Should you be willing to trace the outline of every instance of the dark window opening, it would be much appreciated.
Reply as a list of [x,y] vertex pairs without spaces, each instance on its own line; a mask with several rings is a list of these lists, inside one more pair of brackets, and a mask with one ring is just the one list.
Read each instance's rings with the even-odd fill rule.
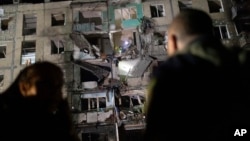
[[121,106],[119,107],[130,108],[130,103],[131,105],[130,101],[130,97],[128,96],[122,96],[121,99]]
[[227,28],[224,26],[222,26],[221,29],[221,38],[224,39],[228,39],[229,38],[228,35]]
[[137,96],[132,96],[131,98],[133,105],[133,106],[140,105],[139,101],[138,100]]
[[163,5],[150,5],[150,9],[151,15],[152,18],[157,17],[164,17],[165,16],[165,12],[164,7]]
[[81,76],[81,82],[93,81],[97,81],[98,79],[96,75],[95,75],[91,72],[87,70],[83,69],[80,70]]
[[25,14],[23,17],[23,33],[24,37],[26,35],[32,35],[36,34],[36,29],[37,19],[35,15],[33,14]]
[[217,37],[219,39],[229,39],[228,31],[226,26],[222,25],[218,25],[220,26],[215,26],[214,29],[214,33],[215,37]]
[[60,54],[64,52],[64,48],[63,44],[61,40],[55,41],[52,40],[51,43],[51,54]]
[[0,46],[0,60],[2,58],[6,58],[6,46]]
[[[100,25],[102,25],[102,17],[101,16],[99,17],[92,17],[94,16],[90,17],[92,16],[88,14],[91,14],[88,12],[81,12],[80,10],[79,15],[79,23],[88,23],[94,26],[90,26],[92,27],[90,28],[95,28],[95,26]],[[95,29],[91,29],[93,30]]]
[[27,64],[34,63],[35,61],[35,57],[36,45],[35,41],[25,41],[23,42],[22,43],[22,53],[21,58],[22,56],[21,60],[21,64],[25,64],[29,63]]
[[51,19],[52,23],[52,26],[60,26],[65,25],[65,14],[52,14],[52,21]]
[[81,99],[81,110],[83,111],[87,111],[88,109],[88,99]]
[[8,25],[10,20],[8,19],[3,19],[0,21],[1,25],[1,29],[2,31],[7,30],[8,30]]
[[208,0],[207,3],[208,1],[209,11],[211,13],[223,12],[224,11],[221,4],[221,0]]
[[99,97],[99,108],[106,108],[106,98],[104,97]]
[[178,3],[180,11],[183,10],[187,9],[192,7],[192,0],[179,0]]

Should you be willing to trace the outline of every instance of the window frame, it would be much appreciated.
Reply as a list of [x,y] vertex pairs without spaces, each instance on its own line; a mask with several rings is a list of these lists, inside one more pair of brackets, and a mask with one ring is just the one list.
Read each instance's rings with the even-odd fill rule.
[[[36,34],[37,26],[37,18],[36,14],[32,14],[34,13],[30,14],[23,14],[23,25],[22,29],[23,29],[22,35],[24,36],[29,35],[34,35]],[[32,25],[35,25],[35,27],[30,26]]]
[[[66,17],[65,13],[51,13],[51,26],[65,26],[66,24]],[[56,18],[58,16],[62,16],[63,18],[63,20],[56,20],[55,16]],[[57,21],[53,22],[53,20],[54,19]]]
[[[218,27],[220,35],[220,39],[224,40],[225,39],[230,39],[230,36],[229,31],[227,25],[215,25],[214,27],[214,31],[216,27],[217,29]],[[227,37],[226,38],[222,36],[224,35],[222,31],[223,30],[222,27],[224,28],[225,26],[226,32]]]
[[[0,55],[0,59],[2,59],[6,58],[6,49],[7,47],[3,45],[0,45],[0,54],[2,53],[4,56],[5,57],[1,57],[1,55]],[[4,49],[1,49],[2,48]]]
[[[22,42],[21,53],[21,65],[26,65],[30,64],[35,63],[36,53],[36,41],[32,41],[34,40],[30,41],[24,41]],[[30,45],[34,44],[34,46],[26,45],[28,44],[32,44]],[[24,58],[25,58],[27,57],[29,58],[24,60]],[[27,52],[24,51],[28,50],[27,51]]]
[[[150,4],[150,8],[151,18],[161,18],[166,16],[166,15],[165,11],[166,13],[165,8],[164,4]],[[153,16],[152,13],[151,7],[153,7],[153,5],[156,9],[157,13],[156,15],[158,16]],[[159,10],[158,6],[162,6],[163,11],[161,12],[163,12],[163,16],[161,16],[160,17],[159,12],[158,8]]]
[[[95,97],[85,98],[81,98],[82,100],[80,101],[89,102],[87,103],[89,104],[85,105],[85,107],[84,109],[82,104],[82,111],[94,111],[92,110],[97,111],[95,110],[99,111],[99,109],[104,108],[108,107],[107,106],[107,98],[102,96],[100,97]],[[101,105],[100,103],[100,99],[103,98],[105,99],[105,107],[99,106]],[[87,105],[89,107],[86,107]]]
[[[65,48],[64,44],[62,40],[51,40],[51,55],[60,54],[64,53],[65,49]],[[55,47],[57,51],[55,52],[54,53],[54,49]]]
[[[220,13],[225,12],[224,9],[225,11],[222,0],[207,0],[209,11],[209,13]],[[221,7],[219,10],[219,12],[210,11],[209,1],[210,2],[214,2],[212,1],[218,1],[220,3],[220,7]],[[215,3],[216,3],[217,2],[215,2]]]
[[[130,6],[132,7],[127,7],[116,9],[114,10],[119,10],[121,15],[119,16],[121,16],[120,20],[122,21],[129,20],[137,19],[138,17],[138,13],[136,12],[138,12],[136,7],[134,6]],[[132,8],[135,9],[135,13],[136,11],[135,16],[134,18],[130,18],[132,17],[130,16],[134,14],[131,14],[131,10]],[[128,18],[125,17],[123,13],[127,12],[125,11],[129,11],[129,14],[126,15],[129,15]],[[127,9],[129,10],[126,10]]]

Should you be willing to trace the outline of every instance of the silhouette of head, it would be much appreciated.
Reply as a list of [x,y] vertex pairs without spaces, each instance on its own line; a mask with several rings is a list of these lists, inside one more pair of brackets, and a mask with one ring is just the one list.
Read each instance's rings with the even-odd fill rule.
[[212,20],[208,14],[201,10],[195,9],[188,9],[181,11],[173,20],[168,29],[168,55],[172,55],[178,50],[180,50],[186,47],[189,43],[195,39],[200,36],[213,36],[213,27]]
[[56,106],[63,98],[62,88],[64,83],[63,74],[63,73],[60,67],[52,63],[44,61],[45,62],[38,62],[34,64],[28,66],[21,71],[18,77],[18,85],[21,95],[25,98],[37,100],[42,101],[45,103],[47,103],[50,108],[54,109]]

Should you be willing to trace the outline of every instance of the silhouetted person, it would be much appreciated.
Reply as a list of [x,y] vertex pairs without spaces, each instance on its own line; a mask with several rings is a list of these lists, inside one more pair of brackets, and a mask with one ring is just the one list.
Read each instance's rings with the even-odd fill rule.
[[188,9],[179,13],[173,20],[168,29],[168,41],[167,52],[168,58],[163,64],[159,65],[150,82],[146,113],[147,122],[145,134],[145,141],[173,140],[212,141],[227,141],[234,138],[234,132],[237,127],[245,128],[249,126],[250,120],[248,114],[250,102],[248,97],[250,93],[247,87],[250,88],[248,83],[249,79],[243,80],[243,78],[249,78],[248,74],[242,70],[245,58],[242,50],[235,48],[230,49],[223,46],[219,39],[215,38],[213,34],[213,28],[212,21],[208,14],[200,10],[192,9]]
[[63,73],[60,67],[52,63],[48,62],[37,62],[26,67],[21,71],[15,80],[10,86],[7,90],[0,95],[0,141],[12,141],[16,140],[31,141],[80,141],[76,134],[71,117],[69,106],[67,100],[63,96],[62,90],[64,82]]

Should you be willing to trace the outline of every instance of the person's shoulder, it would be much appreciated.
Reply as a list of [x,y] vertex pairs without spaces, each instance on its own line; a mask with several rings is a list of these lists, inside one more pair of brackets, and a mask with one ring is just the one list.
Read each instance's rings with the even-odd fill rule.
[[185,65],[186,63],[182,60],[185,60],[183,55],[175,55],[175,56],[167,58],[165,61],[163,61],[154,69],[153,76],[158,77],[159,80],[159,78],[163,78],[167,75],[168,78],[172,77],[168,74],[170,74],[174,75],[183,70],[184,70]]

